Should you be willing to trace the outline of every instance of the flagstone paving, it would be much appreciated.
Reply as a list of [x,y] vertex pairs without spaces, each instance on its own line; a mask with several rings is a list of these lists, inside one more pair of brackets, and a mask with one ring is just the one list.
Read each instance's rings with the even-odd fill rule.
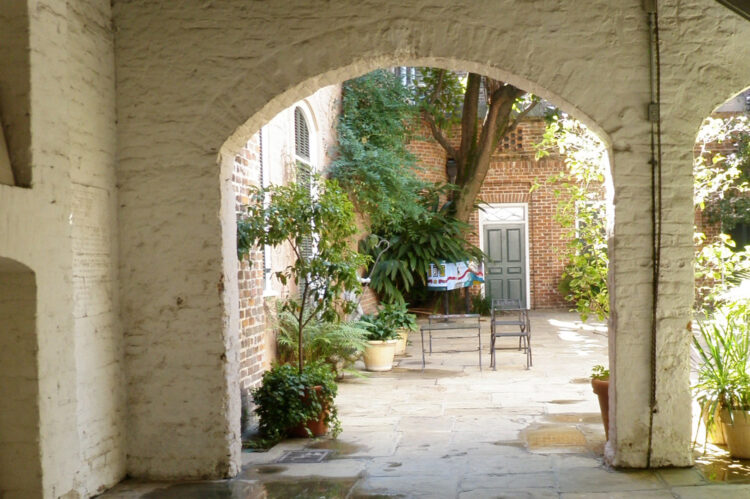
[[[183,484],[148,484],[126,481],[100,497],[113,498],[364,498],[391,497],[426,498],[713,498],[750,498],[750,473],[736,472],[744,463],[723,458],[724,462],[704,458],[695,468],[655,470],[613,470],[603,465],[604,432],[596,399],[588,380],[592,365],[607,364],[607,337],[604,325],[584,324],[572,312],[532,312],[533,368],[525,370],[525,356],[515,348],[517,342],[508,338],[503,344],[512,349],[497,352],[498,371],[489,370],[489,326],[483,321],[483,371],[478,365],[476,336],[453,340],[437,339],[422,371],[419,334],[412,334],[406,356],[397,359],[396,367],[387,373],[369,373],[364,377],[349,377],[341,382],[337,402],[344,431],[336,438],[286,440],[266,452],[243,452],[243,472],[233,480]],[[276,463],[287,451],[304,449],[331,449],[331,458],[321,463]],[[731,478],[731,483],[714,482],[720,480]]]

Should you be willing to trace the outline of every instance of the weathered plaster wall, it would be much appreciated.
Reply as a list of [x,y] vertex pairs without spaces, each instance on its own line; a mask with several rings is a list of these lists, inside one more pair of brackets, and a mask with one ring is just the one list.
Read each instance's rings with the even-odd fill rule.
[[[648,28],[641,0],[546,2],[483,1],[460,4],[443,0],[417,0],[405,3],[372,1],[354,4],[339,1],[189,3],[115,2],[119,156],[122,315],[128,338],[131,473],[150,476],[217,476],[234,473],[239,462],[237,380],[237,342],[232,332],[236,316],[236,275],[230,162],[245,140],[278,112],[316,89],[380,67],[397,64],[437,66],[475,71],[506,80],[543,96],[592,126],[611,146],[614,182],[611,364],[616,389],[611,393],[613,425],[607,456],[617,466],[645,466],[647,456],[651,288],[651,228],[648,215],[650,126],[646,118],[649,89]],[[664,100],[665,247],[658,324],[658,378],[652,465],[685,465],[691,462],[688,375],[692,234],[690,158],[695,131],[712,108],[742,88],[750,66],[750,25],[711,0],[660,1],[662,27],[662,93]],[[214,161],[221,147],[219,168]]]
[[80,449],[80,487],[84,494],[92,494],[120,480],[125,472],[125,393],[122,333],[119,324],[117,298],[117,202],[114,168],[116,139],[113,40],[111,29],[111,11],[107,1],[68,2],[67,48],[69,52],[67,68],[71,91],[68,101],[68,133],[71,187],[72,241],[72,282],[74,305],[73,311],[77,386],[77,424]]
[[34,274],[26,267],[11,260],[0,258],[0,498],[28,498],[41,497],[41,457],[39,443],[38,370],[35,320],[36,314],[36,290]]
[[0,16],[0,32],[21,44],[25,37],[30,67],[25,78],[17,75],[14,61],[6,69],[15,78],[2,80],[3,92],[28,99],[29,138],[28,155],[34,184],[28,189],[0,185],[0,255],[23,263],[36,275],[36,340],[41,468],[40,491],[44,497],[91,495],[118,482],[124,475],[122,363],[114,281],[117,228],[113,169],[115,145],[114,101],[114,67],[110,4],[105,0],[74,0],[66,2],[34,0],[28,4],[28,26],[24,30]]

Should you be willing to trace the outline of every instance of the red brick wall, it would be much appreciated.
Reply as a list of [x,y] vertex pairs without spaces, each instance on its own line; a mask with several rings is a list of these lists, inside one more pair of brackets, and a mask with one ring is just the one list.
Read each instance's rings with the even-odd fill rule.
[[[266,342],[266,315],[264,311],[263,251],[255,247],[250,253],[248,258],[240,262],[238,273],[240,329],[240,383],[242,391],[246,394],[259,383],[264,370],[265,352],[273,353],[273,345]],[[249,189],[254,186],[259,186],[260,179],[259,134],[255,133],[249,140],[245,146],[235,158],[235,165],[233,175],[233,183],[236,199],[237,212],[241,214],[242,206],[248,204]]]
[[[553,155],[537,161],[534,157],[534,144],[541,142],[545,127],[544,119],[531,118],[520,123],[517,129],[502,141],[492,158],[490,168],[479,195],[481,200],[488,203],[528,203],[529,259],[530,276],[529,283],[532,308],[555,308],[569,306],[556,289],[565,263],[559,257],[566,245],[563,229],[552,219],[558,201],[553,195],[551,186],[543,186],[530,194],[531,186],[564,169],[563,158]],[[418,134],[420,138],[410,143],[410,149],[418,158],[422,178],[435,182],[446,182],[445,165],[446,155],[442,147],[429,137],[429,131],[425,126]],[[478,211],[469,220],[475,231],[468,240],[479,245]],[[453,133],[452,141],[458,144],[458,133]]]

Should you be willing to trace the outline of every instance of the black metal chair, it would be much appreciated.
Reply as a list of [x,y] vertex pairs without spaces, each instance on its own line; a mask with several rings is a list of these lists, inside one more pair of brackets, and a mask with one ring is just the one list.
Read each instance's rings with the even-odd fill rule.
[[518,337],[519,341],[518,350],[523,350],[526,354],[527,369],[533,365],[532,360],[532,354],[530,337],[531,335],[531,326],[527,309],[521,307],[521,300],[513,299],[496,299],[492,301],[491,316],[491,336],[490,340],[491,362],[490,366],[496,371],[496,360],[495,349],[506,349],[497,347],[497,338],[504,337]]

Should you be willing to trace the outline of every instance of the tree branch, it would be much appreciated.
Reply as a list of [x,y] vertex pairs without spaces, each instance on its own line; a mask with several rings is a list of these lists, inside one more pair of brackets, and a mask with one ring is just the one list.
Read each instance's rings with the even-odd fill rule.
[[534,100],[531,104],[518,115],[510,126],[509,125],[503,134],[507,134],[513,132],[517,127],[521,120],[529,114],[531,110],[532,110],[541,102],[538,100]]
[[423,112],[423,117],[430,127],[433,136],[438,143],[442,146],[449,156],[454,158],[458,160],[458,156],[457,152],[439,128],[436,123],[434,117],[427,112]]
[[434,89],[430,98],[429,102],[431,106],[436,102],[437,98],[442,90],[444,83],[444,78],[447,70],[441,69],[439,72],[438,81]]

